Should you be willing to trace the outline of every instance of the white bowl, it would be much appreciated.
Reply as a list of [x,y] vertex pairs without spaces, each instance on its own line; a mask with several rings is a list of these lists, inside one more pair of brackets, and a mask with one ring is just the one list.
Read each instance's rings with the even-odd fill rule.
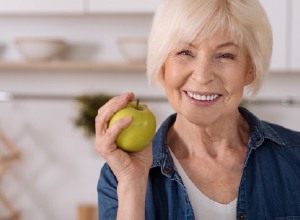
[[44,38],[17,38],[16,41],[17,47],[19,51],[24,58],[29,61],[46,61],[55,59],[59,59],[65,51],[67,47],[66,42],[60,39]]
[[147,39],[143,38],[122,38],[117,41],[121,53],[127,61],[137,63],[142,63],[146,62],[147,54]]

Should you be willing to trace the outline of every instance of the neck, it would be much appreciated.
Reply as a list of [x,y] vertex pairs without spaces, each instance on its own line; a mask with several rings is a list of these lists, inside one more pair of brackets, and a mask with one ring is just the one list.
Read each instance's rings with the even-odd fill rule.
[[249,137],[249,129],[248,124],[238,111],[232,118],[232,116],[208,125],[195,124],[185,119],[182,115],[178,114],[175,122],[168,135],[168,144],[178,159],[188,158],[192,156],[208,156],[212,158],[226,158],[229,151],[230,152],[236,152],[245,151]]

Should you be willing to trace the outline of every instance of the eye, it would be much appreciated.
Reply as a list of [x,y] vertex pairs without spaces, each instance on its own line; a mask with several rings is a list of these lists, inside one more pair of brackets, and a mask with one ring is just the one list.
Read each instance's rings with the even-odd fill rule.
[[188,50],[183,50],[179,52],[178,51],[177,55],[189,56],[193,56],[192,52]]
[[227,59],[234,60],[235,58],[235,56],[233,54],[229,53],[223,53],[218,56],[218,57],[223,59]]

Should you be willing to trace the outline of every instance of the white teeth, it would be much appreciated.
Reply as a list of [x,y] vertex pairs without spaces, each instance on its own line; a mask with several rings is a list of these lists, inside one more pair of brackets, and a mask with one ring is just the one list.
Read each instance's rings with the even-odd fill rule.
[[190,93],[192,92],[187,92],[187,93],[190,97],[200,101],[211,101],[217,98],[219,96],[217,95],[212,95],[208,96],[196,94]]

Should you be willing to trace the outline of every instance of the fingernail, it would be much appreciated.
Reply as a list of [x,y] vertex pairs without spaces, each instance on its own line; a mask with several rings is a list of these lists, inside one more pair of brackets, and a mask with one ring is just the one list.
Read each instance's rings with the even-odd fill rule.
[[127,121],[131,121],[132,120],[132,116],[127,116],[122,119],[127,122]]

